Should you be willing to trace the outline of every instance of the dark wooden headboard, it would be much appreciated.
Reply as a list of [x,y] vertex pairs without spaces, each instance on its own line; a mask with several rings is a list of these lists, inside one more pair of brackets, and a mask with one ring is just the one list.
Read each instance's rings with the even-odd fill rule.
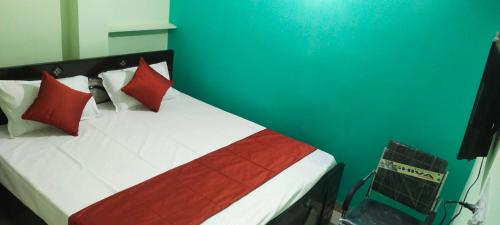
[[[150,64],[166,61],[167,63],[170,75],[170,79],[172,79],[173,65],[173,58],[174,54],[173,50],[166,50],[162,51],[146,52],[139,53],[92,58],[77,60],[73,60],[38,64],[17,66],[4,68],[0,68],[0,80],[40,80],[41,76],[41,71],[47,71],[54,75],[57,78],[62,78],[83,75],[92,78],[96,78],[102,72],[136,66],[138,65],[138,61],[141,56]],[[0,124],[6,124],[7,120],[3,112],[0,109]]]

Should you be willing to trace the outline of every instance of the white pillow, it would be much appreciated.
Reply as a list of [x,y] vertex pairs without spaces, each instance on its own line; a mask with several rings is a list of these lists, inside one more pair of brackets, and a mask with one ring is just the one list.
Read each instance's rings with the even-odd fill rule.
[[[137,67],[131,67],[126,69],[118,70],[114,70],[101,73],[98,77],[103,78],[103,85],[115,108],[117,112],[123,111],[142,105],[139,101],[123,92],[120,90],[126,85],[127,85],[134,75]],[[166,78],[170,80],[168,69],[166,62],[159,63],[150,65],[152,68]],[[173,99],[178,95],[178,91],[171,87],[170,87],[164,97],[163,100]]]
[[[159,73],[166,78],[170,80],[169,72],[167,63],[165,62],[159,62],[161,63],[151,64],[150,67],[152,68],[157,72]],[[130,68],[121,69],[124,71],[132,71],[134,74],[137,69],[137,67],[128,67]]]
[[[41,81],[31,81],[9,80],[0,80],[0,107],[8,119],[8,123],[7,125],[10,136],[15,137],[50,125],[28,120],[23,120],[21,117],[37,97]],[[58,79],[57,80],[69,87],[82,92],[90,93],[88,85],[88,78],[84,76],[76,76],[74,77]],[[90,98],[86,105],[82,114],[82,120],[89,119],[98,116],[99,112],[94,98]]]

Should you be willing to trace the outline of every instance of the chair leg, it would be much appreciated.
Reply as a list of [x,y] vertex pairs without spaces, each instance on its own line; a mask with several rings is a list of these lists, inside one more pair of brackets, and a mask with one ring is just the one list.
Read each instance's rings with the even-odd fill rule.
[[435,212],[430,212],[426,218],[424,224],[427,225],[432,225],[435,218],[436,214]]
[[340,218],[339,221],[339,225],[356,225],[354,224],[348,220],[346,220],[342,218]]

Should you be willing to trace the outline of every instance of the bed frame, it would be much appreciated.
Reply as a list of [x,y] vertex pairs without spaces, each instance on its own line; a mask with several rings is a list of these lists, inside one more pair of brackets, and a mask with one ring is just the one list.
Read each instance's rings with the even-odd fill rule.
[[[173,50],[166,50],[164,51],[159,51],[138,53],[104,57],[48,63],[41,64],[27,65],[4,68],[0,68],[0,80],[40,80],[41,76],[41,71],[48,71],[57,78],[62,78],[80,75],[84,75],[98,82],[98,74],[105,71],[137,66],[139,58],[142,57],[150,64],[166,61],[168,66],[171,79],[173,79],[173,64],[174,54]],[[278,216],[268,223],[268,225],[304,225],[308,220],[308,224],[328,225],[329,221],[336,203],[337,195],[345,164],[339,163],[321,178],[314,187],[299,200]],[[3,112],[0,109],[0,124],[6,124],[7,120]],[[0,197],[13,196],[9,193],[5,193],[5,187],[0,188]],[[90,82],[91,88],[95,88],[94,82]]]

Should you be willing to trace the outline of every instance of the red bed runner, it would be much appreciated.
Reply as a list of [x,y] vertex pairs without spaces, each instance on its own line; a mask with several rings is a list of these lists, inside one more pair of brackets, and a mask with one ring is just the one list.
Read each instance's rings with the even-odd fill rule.
[[199,224],[224,209],[315,150],[316,148],[269,130],[264,130],[183,165],[173,169],[98,202],[72,215],[69,219],[69,225],[184,225]]

